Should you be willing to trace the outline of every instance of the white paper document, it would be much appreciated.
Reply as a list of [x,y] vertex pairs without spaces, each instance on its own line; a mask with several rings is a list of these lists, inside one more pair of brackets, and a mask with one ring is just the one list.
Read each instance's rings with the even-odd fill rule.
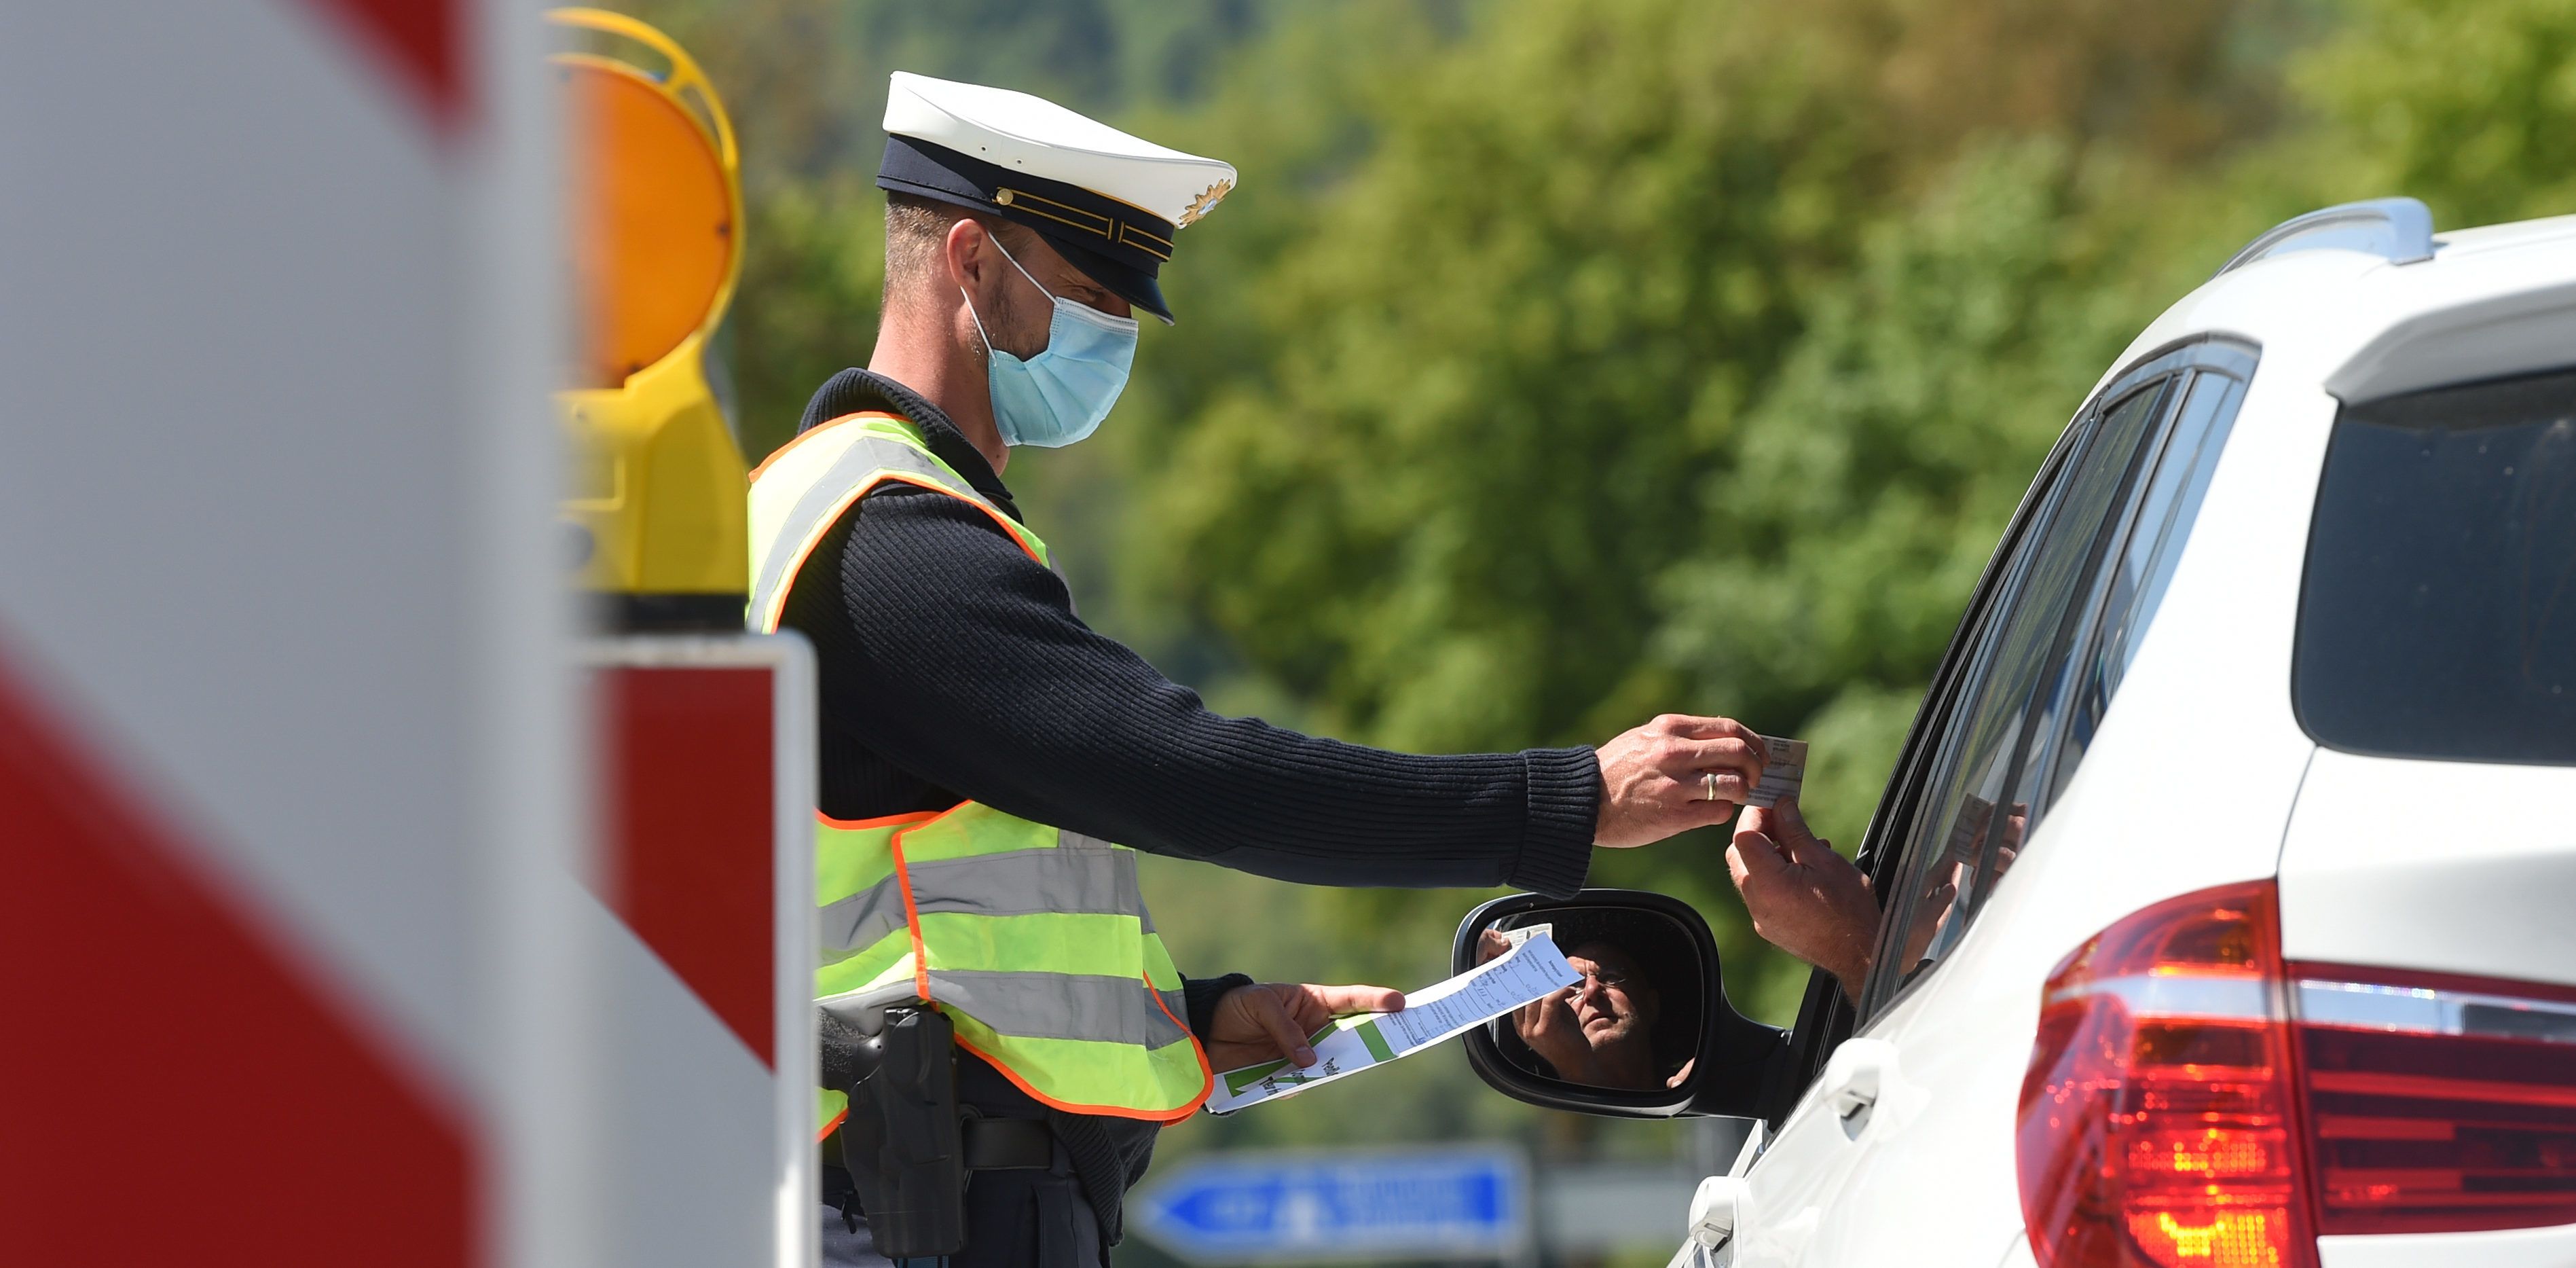
[[1205,1107],[1220,1115],[1285,1096],[1409,1055],[1582,980],[1547,934],[1539,931],[1504,954],[1464,974],[1407,995],[1406,1007],[1396,1012],[1338,1018],[1310,1038],[1318,1061],[1302,1070],[1284,1059],[1222,1072]]
[[1803,740],[1764,736],[1763,741],[1768,754],[1768,761],[1763,769],[1759,783],[1748,795],[1748,804],[1768,808],[1783,798],[1795,798],[1802,784],[1808,744]]

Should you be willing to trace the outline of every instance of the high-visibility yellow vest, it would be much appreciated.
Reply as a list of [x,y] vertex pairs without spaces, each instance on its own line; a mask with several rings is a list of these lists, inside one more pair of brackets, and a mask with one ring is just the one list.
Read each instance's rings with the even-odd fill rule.
[[[850,1014],[909,999],[933,1000],[953,1022],[956,1042],[1045,1104],[1077,1112],[1171,1122],[1196,1110],[1213,1086],[1205,1055],[1187,1026],[1179,976],[1145,909],[1132,849],[1011,815],[970,799],[949,809],[850,822],[817,815],[817,896],[821,911],[817,1004]],[[789,589],[813,550],[854,503],[889,480],[959,497],[992,517],[1034,560],[1052,566],[1044,543],[933,455],[912,423],[892,414],[864,413],[833,420],[806,432],[753,471],[750,503],[752,587],[747,622],[756,632],[776,631]],[[817,1134],[828,1134],[846,1110],[845,1091],[819,1089]]]

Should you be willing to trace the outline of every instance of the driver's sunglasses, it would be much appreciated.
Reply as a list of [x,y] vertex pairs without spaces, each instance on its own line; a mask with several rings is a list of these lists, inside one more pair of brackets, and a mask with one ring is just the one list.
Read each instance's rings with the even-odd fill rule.
[[1599,968],[1589,969],[1578,968],[1578,972],[1593,983],[1606,988],[1622,988],[1630,982],[1631,975],[1619,971]]

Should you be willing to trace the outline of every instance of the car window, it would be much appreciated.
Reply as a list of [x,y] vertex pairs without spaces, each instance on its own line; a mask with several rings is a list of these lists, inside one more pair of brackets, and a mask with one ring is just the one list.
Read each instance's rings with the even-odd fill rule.
[[2382,755],[2545,764],[2576,764],[2576,369],[2411,394],[2343,408],[2332,430],[2313,519],[2295,643],[2293,699],[2301,723],[2316,741],[2336,749]]
[[[1907,734],[1855,861],[1880,893],[1889,890],[1906,828],[1926,794],[1942,737],[1948,734],[1973,665],[1978,632],[2006,589],[2010,563],[2020,555],[2019,543],[2036,532],[2061,474],[2084,439],[2093,412],[2089,402],[2071,421],[2045,459],[1976,584]],[[1790,1076],[1775,1083],[1761,1114],[1776,1130],[1835,1047],[1851,1034],[1858,1016],[1855,1004],[1832,974],[1819,969],[1811,975],[1790,1040]]]
[[2100,583],[2105,590],[2092,635],[2079,644],[2078,677],[2055,755],[2046,800],[2054,800],[2085,753],[2155,614],[2196,519],[2202,498],[2246,389],[2245,380],[2211,370],[2194,372],[2153,461],[2154,467],[2114,566]]
[[2017,546],[2002,596],[1975,635],[1977,648],[1956,715],[1933,768],[1933,796],[1909,826],[1888,894],[1875,968],[1864,994],[1862,1014],[1871,1015],[1955,944],[1996,881],[2011,864],[2037,810],[2030,793],[2045,754],[2032,743],[2065,703],[2070,617],[2094,591],[2106,544],[2133,498],[2135,477],[2175,383],[2160,377],[2110,402],[2063,473],[2042,516]]

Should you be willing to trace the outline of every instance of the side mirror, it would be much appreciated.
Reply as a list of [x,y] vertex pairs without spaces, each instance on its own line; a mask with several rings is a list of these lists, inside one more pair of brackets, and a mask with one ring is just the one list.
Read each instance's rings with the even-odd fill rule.
[[1788,1032],[1743,1018],[1724,996],[1716,943],[1704,919],[1685,902],[1646,891],[1590,889],[1564,901],[1526,893],[1488,901],[1465,916],[1453,945],[1453,972],[1464,972],[1508,949],[1515,935],[1545,929],[1585,981],[1463,1035],[1470,1064],[1485,1083],[1516,1099],[1550,1108],[1621,1117],[1759,1116],[1768,1084],[1788,1053]]

